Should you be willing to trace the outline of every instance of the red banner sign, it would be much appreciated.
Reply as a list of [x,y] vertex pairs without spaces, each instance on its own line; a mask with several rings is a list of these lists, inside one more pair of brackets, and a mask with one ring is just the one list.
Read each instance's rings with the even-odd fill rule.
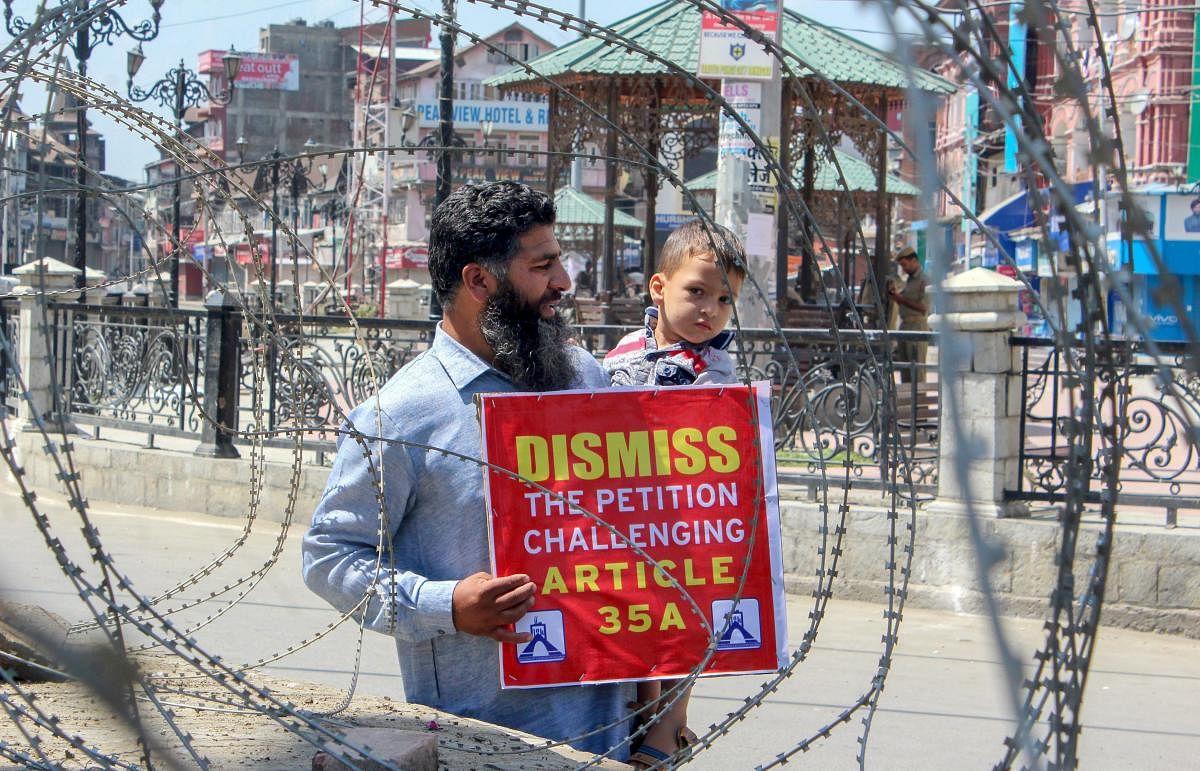
[[388,270],[428,268],[428,247],[424,244],[411,244],[399,246],[390,246],[383,250],[383,260]]
[[235,259],[238,264],[243,265],[250,265],[257,260],[264,265],[269,265],[271,261],[270,241],[260,241],[257,245],[252,247],[249,243],[238,243],[235,248]]
[[768,385],[625,389],[596,392],[484,395],[479,400],[485,460],[522,478],[489,468],[485,475],[494,574],[529,574],[538,587],[536,604],[514,628],[534,635],[529,643],[500,646],[502,688],[525,688],[572,683],[683,677],[704,660],[715,634],[716,650],[703,669],[706,674],[769,672],[786,662],[786,637],[777,499]]
[[[260,52],[238,53],[241,58],[238,75],[235,82],[237,89],[299,91],[299,78],[300,68],[298,55]],[[224,83],[224,72],[223,57],[229,53],[225,50],[211,50],[202,52],[199,56],[198,72],[202,74],[212,74]]]

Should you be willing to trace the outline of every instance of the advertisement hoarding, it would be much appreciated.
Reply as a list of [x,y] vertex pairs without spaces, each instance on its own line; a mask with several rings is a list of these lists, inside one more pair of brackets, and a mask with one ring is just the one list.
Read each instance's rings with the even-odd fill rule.
[[422,269],[428,267],[428,247],[424,244],[410,244],[404,245],[391,246],[384,250],[384,262],[388,270],[409,269]]
[[[298,55],[292,54],[282,54],[257,52],[239,53],[242,62],[235,82],[237,89],[298,91],[300,86],[300,67]],[[220,50],[210,50],[201,53],[198,71],[202,74],[212,74],[224,78],[222,59],[228,52]]]
[[1168,241],[1200,241],[1200,196],[1193,194],[1174,194],[1166,196],[1166,210],[1162,227],[1163,238]]
[[[713,13],[704,11],[701,20],[701,36],[698,63],[698,74],[705,77],[736,79],[772,79],[775,68],[775,58],[763,46],[748,39],[742,27],[732,23]],[[780,20],[780,3],[776,0],[722,0],[721,5],[726,12],[736,17],[747,26],[773,40],[778,39]]]

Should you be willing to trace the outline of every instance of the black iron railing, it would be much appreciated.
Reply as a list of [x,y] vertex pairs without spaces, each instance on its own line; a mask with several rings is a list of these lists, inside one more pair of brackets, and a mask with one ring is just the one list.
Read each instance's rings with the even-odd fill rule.
[[932,333],[884,333],[847,330],[786,330],[781,335],[770,330],[744,330],[736,344],[739,364],[746,379],[772,382],[775,441],[779,464],[794,480],[811,484],[825,476],[831,485],[847,477],[858,486],[881,487],[897,481],[904,495],[911,493],[921,499],[934,497],[937,479],[938,397],[936,377],[930,365],[890,361],[889,348],[898,336],[931,341]]
[[[1124,505],[1166,509],[1168,524],[1174,524],[1178,509],[1200,509],[1200,437],[1193,427],[1200,423],[1200,382],[1191,353],[1185,344],[1111,340],[1108,354],[1117,364],[1117,382],[1112,384],[1116,400],[1102,408],[1118,410],[1118,434],[1112,443],[1099,433],[1092,437],[1088,501],[1097,503],[1105,492],[1096,483],[1105,459],[1114,455],[1121,458],[1118,501]],[[1072,481],[1067,469],[1073,440],[1065,428],[1079,417],[1083,349],[1076,347],[1064,349],[1045,339],[1014,337],[1011,344],[1020,350],[1023,398],[1020,425],[1020,472],[1016,489],[1007,493],[1011,500],[1062,502]]]
[[398,369],[431,344],[435,326],[433,321],[358,319],[352,324],[347,317],[278,315],[271,323],[258,318],[250,320],[242,327],[240,377],[242,389],[238,402],[244,424],[274,430],[285,427],[337,428],[351,409],[375,393]]
[[10,415],[15,415],[20,397],[15,357],[19,348],[20,332],[19,306],[16,300],[4,299],[0,301],[0,332],[5,338],[5,344],[0,346],[0,386],[3,390],[1,407]]
[[139,429],[154,434],[199,437],[204,423],[198,404],[202,404],[204,390],[205,312],[176,309],[87,305],[54,302],[50,311],[55,324],[52,351],[63,401],[75,424]]
[[[309,448],[319,451],[332,449],[335,430],[353,407],[367,399],[398,370],[431,344],[435,327],[431,321],[361,319],[354,321],[342,316],[244,315],[233,305],[200,311],[63,304],[54,305],[56,363],[70,412],[77,423],[201,438],[205,411],[215,414],[218,405],[235,405],[220,421],[228,430],[267,431],[269,444],[290,444],[299,428]],[[793,479],[815,486],[827,475],[832,485],[840,475],[866,486],[884,486],[894,479],[921,497],[932,497],[937,479],[937,387],[926,365],[888,362],[886,339],[878,332],[811,330],[743,330],[733,349],[743,378],[771,382],[776,446],[781,469]],[[599,359],[631,328],[616,326],[577,326],[576,340]],[[208,431],[203,441],[230,441],[230,431]],[[207,393],[206,389],[235,388],[237,394]],[[212,373],[233,373],[223,382]],[[217,360],[228,355],[228,367]]]

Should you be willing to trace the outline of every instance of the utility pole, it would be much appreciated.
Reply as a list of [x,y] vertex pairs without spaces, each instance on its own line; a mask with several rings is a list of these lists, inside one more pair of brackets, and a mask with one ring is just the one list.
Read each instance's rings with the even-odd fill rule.
[[[450,195],[452,178],[452,162],[450,150],[454,134],[453,123],[454,47],[455,34],[448,24],[442,24],[439,35],[440,47],[439,138],[442,148],[438,153],[435,187],[435,209]],[[431,294],[429,317],[436,320],[442,318],[442,307],[436,292]],[[455,0],[443,0],[443,14],[452,24],[456,17]]]
[[[583,160],[580,154],[582,150],[579,141],[579,132],[577,131],[572,143],[572,149],[575,154],[572,159],[571,174],[571,187],[579,192],[583,190],[582,178],[583,170]],[[578,11],[578,17],[582,20],[586,20],[586,0],[579,0]]]

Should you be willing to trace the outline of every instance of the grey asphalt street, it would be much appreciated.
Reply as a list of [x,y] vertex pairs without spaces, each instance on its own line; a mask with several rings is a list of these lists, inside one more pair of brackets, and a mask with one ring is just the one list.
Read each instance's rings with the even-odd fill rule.
[[[999,759],[1012,722],[994,639],[986,619],[970,615],[908,609],[901,628],[900,643],[867,745],[866,768],[989,768]],[[1200,750],[1200,641],[1105,628],[1100,634],[1085,700],[1080,766],[1087,769],[1196,768]],[[881,605],[834,600],[811,655],[779,689],[692,764],[692,768],[737,769],[766,764],[832,720],[868,686],[878,664],[883,621]],[[277,561],[236,606],[226,607],[248,584],[171,617],[208,650],[220,654],[227,663],[254,662],[315,636],[337,618],[335,613],[304,588],[298,574],[298,539],[309,514],[305,510],[285,537]],[[156,595],[205,566],[235,542],[243,526],[240,522],[197,515],[185,516],[98,504],[91,510],[105,546],[121,569],[145,594]],[[11,484],[0,480],[0,527],[5,552],[0,564],[0,598],[42,605],[73,621],[86,619],[88,613],[50,556]],[[264,668],[273,675],[340,688],[349,686],[359,645],[357,630],[348,622],[313,644]],[[256,523],[246,542],[212,575],[163,604],[173,607],[198,599],[266,566],[281,534],[277,524]],[[710,678],[699,683],[692,698],[692,725],[700,732],[755,695],[765,676]],[[370,633],[362,639],[360,692],[399,698],[403,692],[390,639]],[[857,769],[861,714],[791,760],[820,769]],[[77,518],[52,500],[44,506],[56,531],[76,561],[87,563]],[[1028,669],[1041,634],[1038,620],[1004,619],[1004,633]],[[808,598],[791,597],[788,609],[793,643],[807,624]]]

